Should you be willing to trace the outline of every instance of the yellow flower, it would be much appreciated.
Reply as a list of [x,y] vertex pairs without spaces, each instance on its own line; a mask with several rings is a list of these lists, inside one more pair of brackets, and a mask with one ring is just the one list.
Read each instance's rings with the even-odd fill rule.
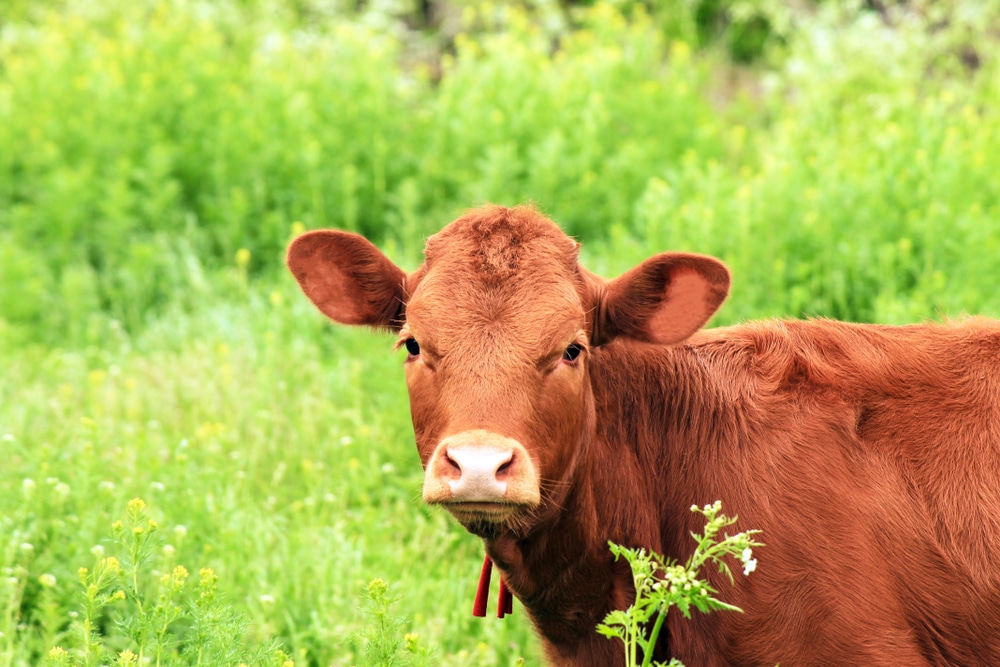
[[237,266],[242,269],[246,268],[250,262],[251,258],[251,252],[245,248],[241,248],[236,252],[235,259]]
[[671,59],[675,60],[679,63],[684,63],[690,58],[691,52],[691,46],[682,40],[676,40],[671,43],[670,53]]
[[127,505],[126,510],[131,513],[137,513],[141,512],[145,509],[146,505],[142,499],[137,497],[129,501]]

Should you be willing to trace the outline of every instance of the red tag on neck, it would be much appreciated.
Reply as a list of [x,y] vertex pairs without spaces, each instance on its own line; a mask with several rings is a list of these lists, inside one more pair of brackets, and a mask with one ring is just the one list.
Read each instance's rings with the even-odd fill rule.
[[486,615],[492,569],[493,564],[490,558],[486,556],[483,564],[473,608],[473,616],[478,617],[485,617]]
[[501,576],[499,586],[497,617],[502,619],[507,614],[511,614],[513,607],[513,597],[506,585],[505,581]]
[[[473,617],[485,617],[486,615],[493,563],[490,558],[486,555],[482,568],[473,608]],[[512,613],[513,605],[513,597],[501,576],[499,586],[497,617],[502,619],[506,615]]]

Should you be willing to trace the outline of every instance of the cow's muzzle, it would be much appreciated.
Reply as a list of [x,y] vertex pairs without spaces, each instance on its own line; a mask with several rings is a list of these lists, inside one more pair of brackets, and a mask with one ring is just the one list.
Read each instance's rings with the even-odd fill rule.
[[444,504],[463,523],[470,519],[501,521],[513,510],[537,507],[540,501],[539,477],[535,466],[525,447],[516,440],[486,430],[469,430],[445,438],[437,446],[426,467],[423,494],[424,501],[431,504]]

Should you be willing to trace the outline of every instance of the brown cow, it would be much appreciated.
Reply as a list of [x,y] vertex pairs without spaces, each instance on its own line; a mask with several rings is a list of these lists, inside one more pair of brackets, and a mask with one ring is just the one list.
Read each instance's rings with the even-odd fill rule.
[[321,230],[300,236],[289,249],[288,264],[309,298],[335,322],[392,329],[409,354],[405,369],[417,446],[425,469],[424,500],[444,506],[470,531],[481,537],[511,589],[528,610],[553,665],[621,666],[621,645],[595,633],[595,625],[612,609],[625,608],[634,596],[626,563],[614,563],[606,542],[643,546],[683,561],[695,546],[689,534],[703,526],[688,507],[720,499],[745,527],[764,530],[757,573],[732,587],[717,576],[713,584],[745,612],[671,617],[656,655],[678,657],[690,667],[733,665],[979,665],[1000,666],[1000,323],[979,319],[895,327],[815,321],[770,321],[698,332],[727,296],[730,274],[716,259],[688,254],[662,253],[609,282],[578,266],[578,245],[533,208],[486,207],[466,214],[427,241],[424,265],[407,275],[360,235]]

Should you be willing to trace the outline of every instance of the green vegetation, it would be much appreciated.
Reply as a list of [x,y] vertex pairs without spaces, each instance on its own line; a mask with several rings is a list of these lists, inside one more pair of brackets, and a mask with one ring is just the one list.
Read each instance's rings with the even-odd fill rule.
[[[482,547],[451,520],[419,504],[421,481],[399,364],[386,336],[328,326],[301,296],[281,265],[282,250],[295,231],[327,225],[369,234],[404,266],[416,266],[423,238],[472,204],[533,201],[584,242],[583,262],[601,274],[614,275],[659,249],[684,249],[720,256],[734,271],[734,290],[717,324],[764,316],[820,316],[895,323],[975,313],[999,315],[1000,182],[1000,68],[993,56],[999,12],[995,1],[879,3],[879,11],[829,1],[794,11],[778,3],[702,2],[527,4],[451,2],[447,21],[415,31],[408,3],[368,3],[361,14],[336,2],[95,0],[87,3],[0,1],[0,550],[0,667],[62,660],[85,665],[88,644],[106,665],[127,651],[169,664],[198,664],[186,648],[228,637],[233,659],[271,665],[273,640],[295,665],[377,665],[365,649],[378,636],[370,580],[388,580],[394,606],[386,632],[389,660],[483,666],[539,663],[539,650],[523,612],[501,622],[470,617]],[[128,567],[113,527],[133,498],[143,498],[160,539],[122,600],[86,597],[115,594],[91,579],[104,557]],[[196,579],[161,582],[177,568],[213,571],[221,611],[198,640]],[[97,633],[81,639],[87,618]]]
[[738,517],[729,517],[721,512],[721,501],[700,508],[692,505],[691,511],[702,514],[706,520],[704,533],[691,535],[698,545],[683,566],[662,555],[609,543],[616,560],[622,556],[630,564],[636,596],[635,602],[627,609],[611,611],[596,629],[603,635],[621,640],[624,648],[627,667],[685,667],[676,658],[664,663],[653,660],[653,651],[669,610],[676,607],[685,618],[690,618],[692,609],[705,613],[719,610],[741,612],[742,610],[715,597],[719,592],[700,576],[703,566],[713,564],[733,583],[734,579],[725,556],[742,561],[744,577],[756,569],[752,548],[764,545],[753,538],[760,530],[748,530],[719,538],[720,531],[736,523]]
[[[171,663],[181,654],[194,665],[253,664],[288,665],[288,656],[278,649],[263,646],[250,656],[234,638],[245,634],[245,621],[220,598],[217,575],[209,568],[200,569],[197,588],[191,592],[188,584],[189,572],[184,566],[172,562],[176,549],[158,539],[158,523],[148,516],[143,499],[135,498],[127,503],[124,519],[113,524],[116,546],[122,550],[122,559],[105,555],[105,548],[99,544],[90,550],[96,561],[93,570],[82,566],[78,572],[83,598],[82,613],[70,612],[69,632],[61,632],[61,619],[54,617],[50,628],[52,638],[62,635],[62,639],[75,647],[69,651],[61,645],[50,650],[47,656],[50,665],[101,665],[114,656],[116,666]],[[128,639],[130,648],[118,651],[105,645],[101,630],[104,615],[117,602],[125,607],[117,618],[119,628]],[[157,559],[164,571],[150,583],[146,566]],[[43,588],[55,588],[59,580],[49,572],[38,577]],[[186,625],[188,630],[181,639],[172,631],[179,625]],[[174,527],[174,540],[183,540],[187,531]]]

